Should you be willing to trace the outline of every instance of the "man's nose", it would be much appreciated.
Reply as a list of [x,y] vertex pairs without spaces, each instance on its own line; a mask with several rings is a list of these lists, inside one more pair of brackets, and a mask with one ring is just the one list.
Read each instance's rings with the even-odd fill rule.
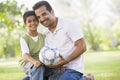
[[42,22],[46,19],[44,17],[40,17],[39,20],[41,22]]

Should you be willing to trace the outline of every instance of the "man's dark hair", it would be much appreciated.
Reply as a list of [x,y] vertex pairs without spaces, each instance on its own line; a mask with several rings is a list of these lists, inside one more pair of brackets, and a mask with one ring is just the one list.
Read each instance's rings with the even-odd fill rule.
[[50,4],[46,1],[40,1],[36,3],[33,7],[33,9],[34,11],[42,6],[45,6],[48,11],[51,12],[52,8]]
[[34,11],[28,11],[24,13],[23,16],[23,20],[25,24],[26,22],[27,17],[31,16],[35,16],[36,18],[37,20],[37,18]]

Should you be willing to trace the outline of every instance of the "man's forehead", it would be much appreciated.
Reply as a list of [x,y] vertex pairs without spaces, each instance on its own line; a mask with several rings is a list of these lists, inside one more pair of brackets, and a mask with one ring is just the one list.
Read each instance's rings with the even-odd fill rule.
[[45,6],[42,6],[37,9],[35,11],[36,15],[38,13],[40,13],[38,14],[43,13],[48,11]]

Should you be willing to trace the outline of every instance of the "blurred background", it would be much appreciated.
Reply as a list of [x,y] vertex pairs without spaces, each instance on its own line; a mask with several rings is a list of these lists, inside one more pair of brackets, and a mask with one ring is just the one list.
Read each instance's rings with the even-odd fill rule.
[[[55,11],[55,15],[59,17],[71,19],[80,25],[84,33],[88,49],[85,55],[85,74],[90,73],[94,74],[96,79],[94,80],[120,80],[120,71],[119,73],[120,67],[119,69],[120,63],[120,13],[120,0],[47,0],[51,5]],[[19,42],[20,37],[26,30],[22,19],[22,15],[25,11],[30,10],[32,10],[32,6],[37,2],[40,0],[0,0],[0,79],[3,80],[22,80],[20,79],[26,75],[22,72],[22,71],[17,61],[20,59],[20,46]],[[39,25],[39,30],[37,30],[41,32],[45,29],[44,28],[43,26]],[[16,77],[10,77],[14,75],[15,73]]]

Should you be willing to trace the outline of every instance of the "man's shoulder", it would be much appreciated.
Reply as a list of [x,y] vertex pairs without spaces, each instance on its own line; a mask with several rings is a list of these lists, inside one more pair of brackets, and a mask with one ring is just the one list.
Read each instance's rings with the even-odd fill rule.
[[65,18],[59,18],[59,20],[63,22],[65,24],[75,24],[75,21],[71,19]]
[[63,25],[64,26],[70,26],[68,27],[72,26],[75,26],[76,24],[76,22],[71,19],[65,18],[61,18],[59,19],[60,21]]
[[60,21],[67,22],[72,22],[72,20],[67,18],[59,18]]

